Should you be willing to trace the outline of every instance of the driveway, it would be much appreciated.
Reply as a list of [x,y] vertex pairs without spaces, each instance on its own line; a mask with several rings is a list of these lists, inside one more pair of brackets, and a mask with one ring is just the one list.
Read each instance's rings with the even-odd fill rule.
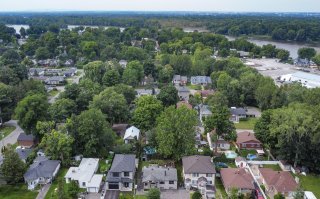
[[[10,126],[14,126],[16,129],[13,131],[1,141],[0,142],[0,148],[4,147],[2,146],[7,146],[9,144],[13,145],[14,144],[17,142],[17,139],[20,133],[24,132],[17,123],[17,120],[11,120],[7,122],[6,121],[5,125]],[[1,150],[0,153],[1,155]]]
[[189,191],[188,191],[184,189],[179,189],[177,190],[167,190],[161,191],[161,199],[190,199],[190,195]]
[[120,191],[114,190],[107,190],[106,192],[105,199],[118,199],[119,197]]
[[37,196],[36,199],[44,199],[51,185],[52,184],[47,184],[43,186]]

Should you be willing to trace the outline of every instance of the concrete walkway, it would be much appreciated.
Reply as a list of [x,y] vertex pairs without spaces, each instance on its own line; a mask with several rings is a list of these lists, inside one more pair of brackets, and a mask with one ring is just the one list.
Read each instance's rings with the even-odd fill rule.
[[[7,146],[9,144],[13,145],[14,144],[17,142],[17,139],[20,133],[24,132],[17,123],[17,120],[11,120],[5,123],[6,126],[14,126],[16,129],[13,131],[7,136],[2,140],[0,142],[0,148],[4,147],[2,146]],[[1,155],[1,150],[0,153]]]
[[51,184],[47,184],[43,186],[37,196],[36,199],[44,199],[47,193],[50,188]]

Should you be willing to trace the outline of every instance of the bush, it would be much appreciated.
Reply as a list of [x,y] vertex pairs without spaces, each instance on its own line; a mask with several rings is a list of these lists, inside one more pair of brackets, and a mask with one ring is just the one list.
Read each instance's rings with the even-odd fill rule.
[[160,199],[160,193],[159,189],[153,188],[149,190],[147,194],[147,199]]
[[190,199],[202,199],[202,194],[198,191],[197,191],[192,194],[192,198]]

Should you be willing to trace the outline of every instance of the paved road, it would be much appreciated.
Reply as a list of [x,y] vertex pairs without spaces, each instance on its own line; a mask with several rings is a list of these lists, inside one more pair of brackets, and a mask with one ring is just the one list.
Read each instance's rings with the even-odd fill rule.
[[[9,144],[15,144],[17,141],[17,139],[20,133],[24,132],[17,123],[17,120],[11,120],[5,123],[5,125],[9,126],[13,126],[17,128],[7,136],[1,141],[0,142],[0,148]],[[1,155],[1,150],[0,153]]]
[[38,194],[36,198],[37,199],[44,199],[51,185],[52,184],[48,184],[44,185]]

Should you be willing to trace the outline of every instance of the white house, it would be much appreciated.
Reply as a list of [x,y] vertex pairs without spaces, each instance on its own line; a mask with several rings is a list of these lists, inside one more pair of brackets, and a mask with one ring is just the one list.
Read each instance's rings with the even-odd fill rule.
[[164,167],[156,165],[149,165],[151,166],[147,166],[143,167],[142,172],[142,181],[144,189],[147,190],[151,188],[170,189],[177,189],[177,181],[178,181],[176,168],[168,167]]
[[66,183],[70,183],[73,180],[77,181],[79,185],[80,188],[86,188],[88,192],[97,192],[99,191],[102,180],[102,179],[101,175],[99,175],[95,174],[98,169],[99,164],[99,159],[97,158],[83,158],[81,161],[80,165],[77,167],[70,167],[66,175],[65,174]]
[[126,144],[135,139],[139,140],[140,132],[141,131],[137,128],[133,126],[131,126],[131,127],[127,129],[125,133],[124,138],[123,138]]
[[33,190],[38,184],[46,184],[51,183],[54,178],[57,174],[60,168],[60,161],[56,160],[49,160],[45,159],[42,161],[36,161],[32,164],[24,175],[24,179],[27,184],[28,184],[28,188],[29,190]]
[[209,146],[211,150],[215,150],[216,147],[219,150],[229,150],[230,148],[230,142],[229,142],[225,140],[221,137],[218,138],[217,141],[214,142],[212,141],[210,133],[207,133],[207,138],[209,145]]
[[236,157],[235,159],[235,163],[238,168],[243,168],[247,167],[248,164],[247,163],[246,159],[242,157]]

